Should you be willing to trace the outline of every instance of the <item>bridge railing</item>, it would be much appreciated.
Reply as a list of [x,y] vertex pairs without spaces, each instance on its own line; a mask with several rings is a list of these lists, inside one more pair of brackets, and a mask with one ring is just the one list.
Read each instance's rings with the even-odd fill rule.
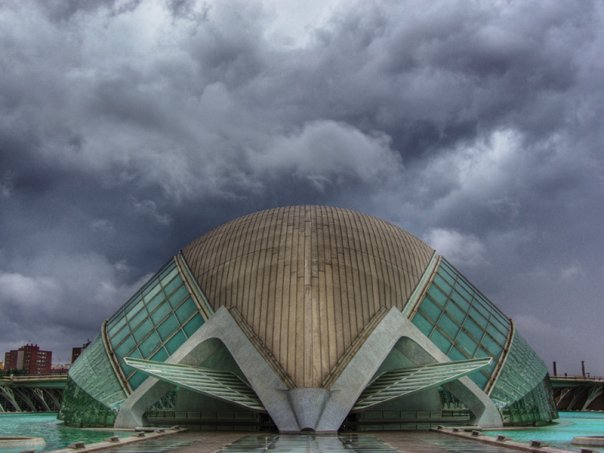
[[550,376],[550,380],[555,381],[584,381],[582,382],[591,381],[604,381],[604,376],[585,376],[580,375],[576,376]]

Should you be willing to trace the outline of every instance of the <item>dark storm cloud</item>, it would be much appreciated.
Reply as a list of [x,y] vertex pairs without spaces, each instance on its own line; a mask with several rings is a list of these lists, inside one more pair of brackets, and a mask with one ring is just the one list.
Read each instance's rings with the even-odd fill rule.
[[279,2],[116,1],[4,2],[0,7],[0,288],[0,345],[4,350],[30,340],[63,352],[96,333],[100,320],[111,314],[141,282],[179,248],[201,233],[235,216],[272,206],[305,203],[326,203],[354,208],[392,220],[430,242],[518,322],[519,329],[547,361],[556,358],[572,373],[580,355],[602,375],[604,366],[592,337],[602,331],[602,204],[604,175],[602,153],[604,13],[600,2],[520,2],[351,2],[332,3],[331,17],[290,32],[292,18]]

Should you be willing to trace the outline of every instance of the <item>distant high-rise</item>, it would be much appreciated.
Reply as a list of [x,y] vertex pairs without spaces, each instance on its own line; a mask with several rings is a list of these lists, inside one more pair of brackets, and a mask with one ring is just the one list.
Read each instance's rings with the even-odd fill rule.
[[37,344],[27,344],[17,349],[5,353],[5,371],[22,371],[28,375],[39,375],[50,374],[52,358],[52,351],[41,351]]
[[75,361],[77,359],[90,343],[90,340],[86,340],[88,341],[85,343],[80,347],[76,347],[72,348],[71,363],[73,364]]

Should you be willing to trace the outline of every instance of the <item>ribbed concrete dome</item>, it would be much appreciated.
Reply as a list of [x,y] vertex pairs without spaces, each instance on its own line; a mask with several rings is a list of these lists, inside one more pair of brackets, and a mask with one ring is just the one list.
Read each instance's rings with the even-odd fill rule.
[[192,242],[182,252],[199,284],[214,309],[224,306],[238,313],[275,358],[291,385],[297,387],[321,387],[349,356],[348,352],[354,349],[376,317],[392,306],[403,307],[417,284],[433,253],[431,248],[409,233],[380,219],[349,210],[322,206],[295,206],[262,211],[230,221]]

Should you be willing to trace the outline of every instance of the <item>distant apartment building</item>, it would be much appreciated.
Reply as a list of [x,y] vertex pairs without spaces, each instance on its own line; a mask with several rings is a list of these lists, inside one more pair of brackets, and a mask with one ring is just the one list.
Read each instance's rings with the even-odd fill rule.
[[28,375],[39,375],[50,374],[52,358],[52,351],[41,351],[37,344],[27,344],[17,349],[5,353],[5,365],[4,367],[6,371],[22,371]]
[[71,363],[73,364],[75,361],[81,354],[90,344],[90,340],[89,340],[80,347],[76,347],[72,348]]

